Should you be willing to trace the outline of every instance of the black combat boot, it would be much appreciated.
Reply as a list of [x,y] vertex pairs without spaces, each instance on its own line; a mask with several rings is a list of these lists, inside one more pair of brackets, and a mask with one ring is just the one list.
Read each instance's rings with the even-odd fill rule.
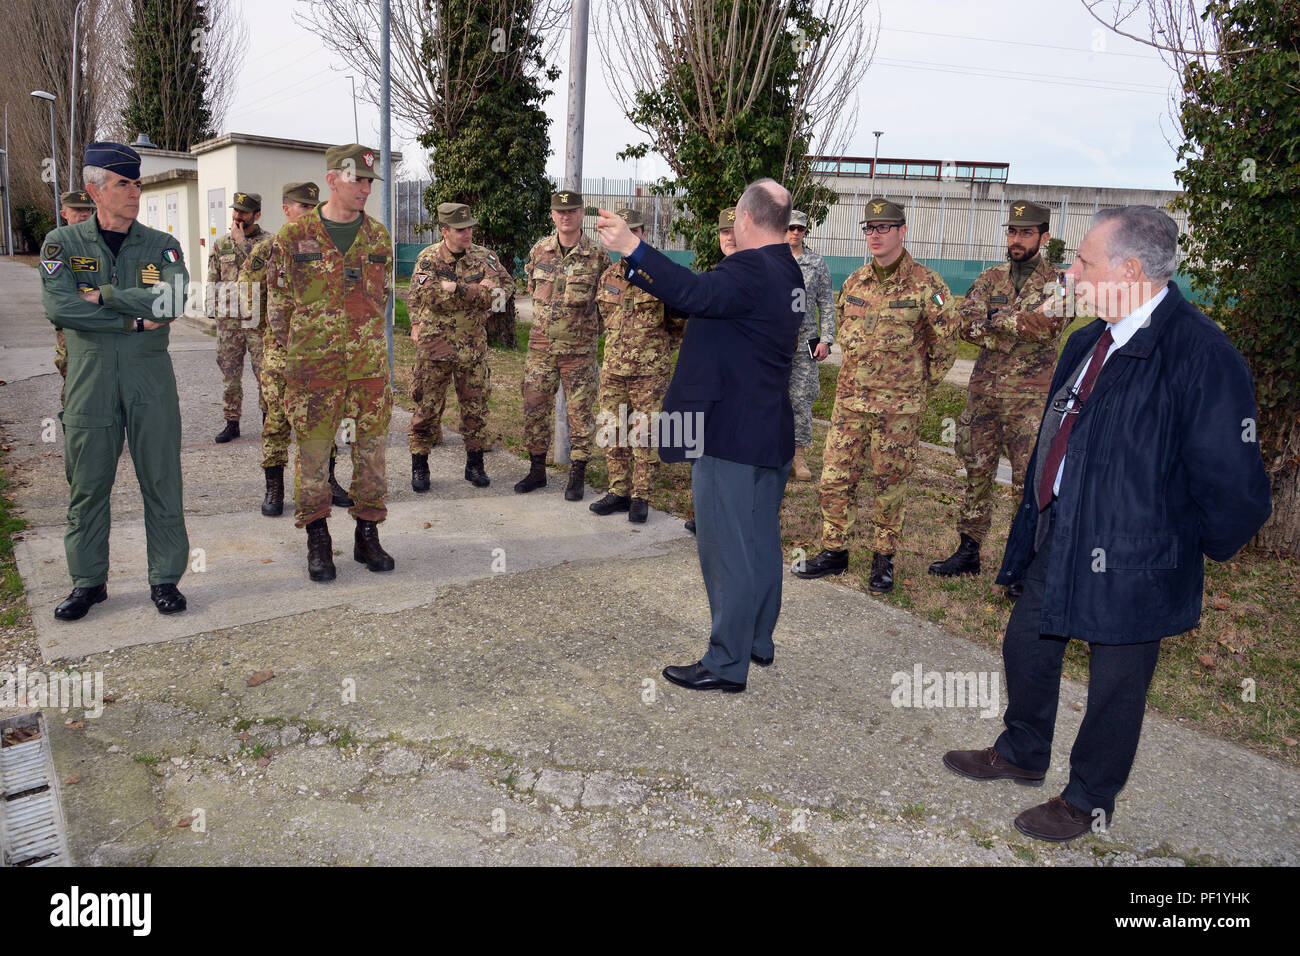
[[631,499],[628,518],[629,522],[638,523],[645,523],[648,516],[648,501],[643,498],[637,498],[635,497]]
[[542,454],[530,454],[530,470],[526,476],[514,485],[515,493],[527,493],[545,486],[547,482],[545,463],[546,455]]
[[352,507],[355,503],[348,493],[338,483],[335,476],[335,465],[336,459],[331,456],[329,467],[329,483],[333,505],[339,507]]
[[878,593],[885,593],[893,590],[894,582],[893,555],[873,552],[872,574],[869,580],[869,590]]
[[467,458],[464,473],[464,478],[476,487],[484,488],[490,486],[490,480],[485,471],[483,461],[483,450],[466,452]]
[[393,570],[395,566],[394,560],[381,546],[378,538],[376,522],[356,518],[356,529],[354,537],[354,559],[358,562],[366,564],[371,572],[384,572]]
[[328,581],[336,579],[336,571],[332,556],[332,543],[325,518],[320,518],[306,525],[308,540],[308,564],[309,578],[314,581]]
[[234,421],[227,421],[223,430],[215,436],[214,441],[217,443],[226,443],[231,441],[240,437],[239,421]]
[[273,517],[282,515],[284,502],[283,466],[270,466],[264,469],[266,488],[264,501],[261,507],[261,512],[264,516]]
[[945,560],[932,563],[929,567],[929,574],[946,577],[980,573],[980,542],[963,532],[960,536],[960,543],[956,551]]
[[567,501],[581,501],[585,491],[585,469],[587,464],[585,460],[574,460],[572,464],[565,489],[564,496]]
[[418,493],[427,492],[430,488],[430,478],[427,454],[412,454],[411,488]]
[[618,495],[611,492],[589,505],[589,510],[598,515],[605,516],[617,512],[625,512],[629,510],[631,502],[630,496]]
[[806,561],[802,569],[795,569],[793,573],[799,577],[809,579],[819,578],[826,575],[843,573],[848,567],[848,549],[835,550],[825,549],[811,559]]

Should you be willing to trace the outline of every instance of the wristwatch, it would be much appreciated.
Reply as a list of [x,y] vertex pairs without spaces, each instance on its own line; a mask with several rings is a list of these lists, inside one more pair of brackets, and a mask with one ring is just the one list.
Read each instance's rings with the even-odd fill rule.
[[135,332],[142,332],[145,330],[144,323],[144,319],[141,317],[135,317]]

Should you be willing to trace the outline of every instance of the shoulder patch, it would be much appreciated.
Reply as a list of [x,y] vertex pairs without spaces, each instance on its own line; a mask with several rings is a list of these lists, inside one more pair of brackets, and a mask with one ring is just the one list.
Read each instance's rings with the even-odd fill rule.
[[265,261],[259,256],[255,255],[250,258],[250,268],[254,271],[261,271],[265,266]]
[[59,256],[63,248],[62,244],[52,242],[45,245],[42,252],[43,259],[54,259]]
[[931,296],[931,300],[934,304],[942,307],[946,301],[946,297],[943,292],[936,292]]
[[94,273],[98,271],[98,259],[93,257],[72,256],[69,261],[70,267],[75,270]]
[[180,255],[179,251],[171,248],[163,250],[163,259],[169,263],[175,263],[179,261]]
[[41,260],[41,265],[46,274],[51,277],[55,275],[63,265],[62,260]]

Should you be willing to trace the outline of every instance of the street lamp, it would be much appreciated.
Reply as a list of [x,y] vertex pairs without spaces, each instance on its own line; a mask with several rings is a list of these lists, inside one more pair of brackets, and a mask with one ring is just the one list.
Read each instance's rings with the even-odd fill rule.
[[882,131],[877,130],[872,132],[875,137],[875,155],[873,159],[871,183],[870,192],[873,197],[875,194],[874,187],[878,162],[880,136],[884,135]]
[[75,132],[75,119],[77,99],[77,81],[79,73],[78,45],[79,35],[77,26],[80,11],[86,0],[79,0],[74,10],[73,31],[71,92],[70,103],[69,151],[69,163],[68,182],[71,190],[75,185],[74,165],[76,149]]
[[56,99],[54,94],[40,90],[33,90],[30,95],[36,98],[48,100],[49,106],[51,144],[52,149],[50,167],[53,178],[54,194],[54,224],[56,228],[59,224],[59,204],[60,196],[57,172],[57,148],[55,134],[54,111],[54,103]]

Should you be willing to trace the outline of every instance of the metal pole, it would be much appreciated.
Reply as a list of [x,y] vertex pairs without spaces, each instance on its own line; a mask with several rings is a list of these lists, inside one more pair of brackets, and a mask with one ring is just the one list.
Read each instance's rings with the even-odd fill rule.
[[77,89],[77,82],[80,70],[78,50],[79,46],[78,17],[85,0],[79,0],[74,10],[72,58],[69,139],[69,162],[68,181],[70,190],[75,188],[75,124]]
[[[582,192],[582,179],[588,20],[589,7],[588,0],[573,0],[570,27],[571,36],[568,87],[568,116],[565,158],[566,162],[565,179],[567,189]],[[557,388],[554,428],[553,458],[556,464],[568,463],[570,459],[570,438],[564,389],[561,381]]]
[[965,257],[968,261],[971,257],[971,246],[973,238],[973,230],[975,214],[975,183],[971,182],[970,214],[968,224],[968,233]]
[[355,89],[355,78],[351,75],[346,76],[351,81],[352,99],[352,103],[354,111],[354,142],[360,142],[359,131],[359,127]]
[[940,194],[939,219],[939,229],[938,248],[936,258],[942,259],[945,222],[945,195],[941,190]]
[[875,195],[874,187],[878,162],[879,148],[879,144],[883,131],[872,131],[875,138],[875,153],[873,159],[871,176],[870,191],[871,196]]
[[[381,24],[381,131],[381,161],[383,169],[383,183],[381,189],[381,221],[391,234],[392,222],[392,168],[390,114],[390,0],[383,0]],[[390,291],[386,305],[385,332],[389,363],[391,387],[396,387],[394,359],[395,352],[394,335],[394,294]],[[394,243],[393,280],[396,280],[396,243]]]
[[59,212],[60,192],[57,171],[57,151],[54,112],[54,102],[52,98],[48,101],[49,107],[51,141],[52,147],[51,168],[54,190],[54,222],[56,229],[59,224]]
[[12,234],[9,165],[9,148],[7,122],[7,103],[4,112],[4,165],[3,169],[4,181],[4,202],[3,206],[4,212],[6,235],[6,252],[12,258],[15,254],[13,245]]

